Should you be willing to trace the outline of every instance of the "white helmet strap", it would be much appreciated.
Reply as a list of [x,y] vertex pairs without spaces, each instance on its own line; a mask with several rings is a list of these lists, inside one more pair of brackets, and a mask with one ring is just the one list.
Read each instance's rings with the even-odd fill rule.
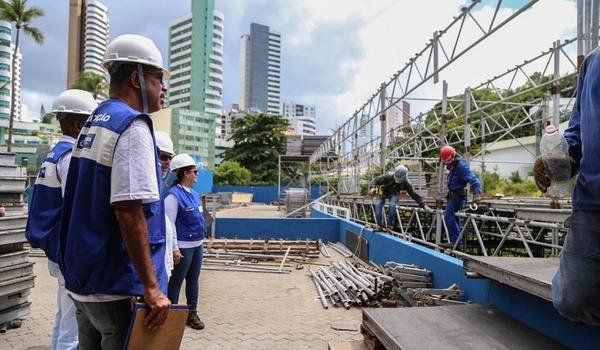
[[145,81],[144,77],[144,73],[142,64],[137,63],[137,68],[140,84],[142,103],[143,109],[143,113],[146,114],[148,113],[148,108],[147,93]]

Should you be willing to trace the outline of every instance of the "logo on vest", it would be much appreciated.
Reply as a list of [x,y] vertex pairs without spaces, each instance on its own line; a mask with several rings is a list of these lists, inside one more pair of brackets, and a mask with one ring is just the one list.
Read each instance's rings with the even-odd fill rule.
[[42,169],[41,167],[38,175],[38,178],[43,179],[45,178],[46,170],[45,166],[44,168],[43,166]]
[[81,135],[81,136],[78,143],[78,148],[82,149],[84,148],[91,149],[94,139],[96,135],[94,134],[88,134],[86,135]]
[[55,153],[56,152],[52,151],[48,153],[46,157],[46,159],[53,159],[55,157]]
[[111,118],[112,117],[108,114],[104,113],[96,115],[92,115],[89,117],[89,121],[90,121],[93,123],[102,122],[106,122],[110,120]]

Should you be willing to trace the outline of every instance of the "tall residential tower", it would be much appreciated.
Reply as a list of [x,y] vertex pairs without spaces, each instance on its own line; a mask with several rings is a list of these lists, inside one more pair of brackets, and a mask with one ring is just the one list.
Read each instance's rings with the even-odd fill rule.
[[70,0],[69,21],[69,30],[67,78],[67,84],[69,88],[76,81],[77,75],[81,72],[92,72],[103,75],[106,74],[101,65],[106,50],[108,45],[109,29],[108,8],[98,0]]
[[244,111],[269,113],[276,114],[280,114],[280,95],[281,49],[281,36],[279,33],[271,32],[268,26],[252,23],[249,35],[242,35],[241,40],[240,54],[241,68],[240,109]]

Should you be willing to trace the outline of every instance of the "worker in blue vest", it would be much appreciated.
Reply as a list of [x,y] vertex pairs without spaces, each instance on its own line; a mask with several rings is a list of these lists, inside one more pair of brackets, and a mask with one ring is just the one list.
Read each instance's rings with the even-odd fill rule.
[[203,213],[204,209],[201,204],[199,194],[191,187],[196,183],[198,176],[198,170],[195,162],[189,154],[179,154],[174,157],[171,163],[171,171],[176,174],[175,183],[171,186],[165,199],[165,207],[168,217],[175,224],[179,249],[182,255],[181,262],[175,266],[172,276],[169,281],[168,296],[172,303],[178,303],[179,295],[184,278],[186,282],[186,297],[187,303],[190,307],[190,313],[188,317],[187,324],[194,329],[202,329],[206,327],[199,317],[197,311],[199,284],[199,278],[203,256],[203,242],[205,231]]
[[[170,174],[171,176],[170,167],[171,161],[175,154],[172,140],[166,132],[160,131],[155,131],[155,138],[158,150],[159,158],[161,165],[161,170],[163,190],[163,196],[167,195],[168,188],[167,181]],[[175,265],[179,264],[182,256],[178,248],[176,232],[174,224],[165,213],[166,235],[166,244],[167,250],[165,254],[165,261],[166,271],[169,278]]]
[[52,111],[58,120],[63,135],[59,141],[46,156],[40,168],[29,202],[29,213],[26,229],[26,237],[33,248],[42,248],[48,258],[48,267],[50,275],[56,278],[58,282],[57,301],[57,310],[51,338],[51,350],[69,350],[78,348],[77,326],[75,315],[75,307],[65,288],[65,282],[58,265],[58,249],[60,234],[60,218],[68,169],[75,140],[90,114],[98,105],[92,95],[86,91],[73,89],[62,92],[53,103]]
[[[442,246],[453,246],[458,239],[461,231],[460,220],[455,214],[463,208],[467,203],[467,195],[466,188],[469,183],[473,194],[473,202],[480,203],[482,189],[480,182],[476,175],[471,171],[467,163],[460,157],[452,146],[446,145],[440,149],[440,158],[449,171],[448,180],[448,189],[447,202],[444,215],[444,219],[447,227],[450,238],[449,244],[442,244]],[[461,238],[460,246],[463,240]]]
[[[568,230],[561,253],[558,270],[552,280],[552,297],[554,305],[561,315],[573,321],[581,322],[591,325],[600,325],[600,246],[600,165],[597,157],[600,151],[600,68],[600,51],[596,48],[585,59],[579,71],[576,99],[570,116],[568,128],[563,132],[569,147],[568,151],[571,158],[571,170],[573,176],[578,175],[572,198],[572,215],[567,218],[563,224]],[[534,177],[538,186],[544,194],[551,185],[551,172],[545,165],[543,159],[539,156],[534,165]]]
[[169,78],[169,73],[163,66],[160,51],[151,40],[143,36],[127,34],[116,37],[108,46],[102,65],[110,74],[109,99],[101,103],[93,112],[81,131],[74,148],[65,188],[59,252],[59,264],[65,279],[65,284],[76,305],[80,349],[123,349],[132,315],[131,302],[133,297],[143,298],[149,309],[144,321],[147,328],[151,331],[161,326],[167,318],[171,303],[166,296],[167,276],[165,269],[165,214],[161,194],[161,172],[157,148],[153,134],[153,124],[148,114],[158,111],[163,104],[166,90],[163,80]]

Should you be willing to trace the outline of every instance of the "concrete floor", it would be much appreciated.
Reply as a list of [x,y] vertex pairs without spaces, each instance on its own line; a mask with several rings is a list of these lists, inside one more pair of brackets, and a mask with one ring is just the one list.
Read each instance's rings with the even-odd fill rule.
[[[186,327],[181,349],[327,349],[327,341],[356,340],[363,340],[358,331],[336,331],[331,328],[332,323],[342,321],[356,325],[357,329],[361,321],[361,310],[356,308],[349,310],[338,308],[323,309],[316,295],[315,288],[305,265],[304,270],[297,270],[285,275],[276,274],[211,271],[203,271],[201,275],[200,305],[199,312],[207,327],[203,330],[197,331]],[[56,280],[48,275],[46,258],[30,258],[35,263],[34,272],[37,276],[30,298],[32,303],[30,316],[26,317],[21,328],[10,330],[0,336],[0,349],[16,350],[21,349],[36,350],[49,349],[50,337],[55,312]],[[321,262],[325,263],[330,259],[320,258]]]

